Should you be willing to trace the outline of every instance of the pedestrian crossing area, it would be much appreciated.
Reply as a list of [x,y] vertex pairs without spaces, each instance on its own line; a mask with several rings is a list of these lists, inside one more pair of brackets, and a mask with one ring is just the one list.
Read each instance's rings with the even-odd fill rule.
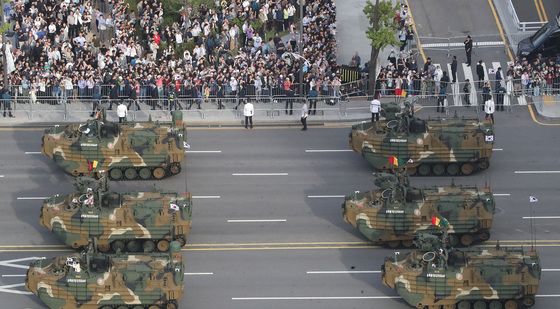
[[[501,61],[481,62],[484,72],[484,77],[480,81],[476,70],[478,62],[473,62],[470,66],[463,62],[458,65],[456,74],[456,83],[451,83],[448,89],[447,106],[463,106],[467,105],[467,101],[471,105],[483,105],[482,94],[482,88],[485,81],[489,81],[495,101],[496,79],[496,73],[500,67],[502,70],[502,87],[507,88],[505,81],[507,71],[510,63]],[[527,99],[525,95],[516,96],[512,94],[504,97],[504,105],[527,105]],[[447,71],[451,81],[453,80],[453,73],[451,63],[446,63],[444,66],[439,63],[434,63],[435,66]],[[469,93],[468,97],[464,91],[465,83],[469,83]]]

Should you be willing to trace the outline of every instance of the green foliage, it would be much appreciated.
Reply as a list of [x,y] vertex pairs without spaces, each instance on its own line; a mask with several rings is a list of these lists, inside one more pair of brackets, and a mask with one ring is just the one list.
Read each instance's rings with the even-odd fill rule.
[[12,26],[11,23],[5,23],[0,26],[0,34],[3,34],[10,30]]
[[396,33],[398,25],[394,18],[395,14],[399,7],[393,5],[388,1],[379,1],[375,4],[368,0],[363,11],[370,23],[366,34],[372,46],[376,49],[380,50],[387,46],[398,44]]
[[166,1],[162,1],[163,7],[164,17],[163,24],[164,26],[169,25],[180,20],[180,12],[185,2],[181,0],[164,0]]

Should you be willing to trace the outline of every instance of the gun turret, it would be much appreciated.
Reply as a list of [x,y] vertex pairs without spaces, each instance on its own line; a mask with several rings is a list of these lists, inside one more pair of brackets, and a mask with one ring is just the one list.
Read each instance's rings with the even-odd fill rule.
[[94,191],[101,192],[108,192],[108,183],[106,175],[104,173],[100,173],[100,178],[98,179],[91,177],[84,176],[80,177],[76,177],[73,183],[74,187],[78,192],[86,194],[88,188],[90,188]]

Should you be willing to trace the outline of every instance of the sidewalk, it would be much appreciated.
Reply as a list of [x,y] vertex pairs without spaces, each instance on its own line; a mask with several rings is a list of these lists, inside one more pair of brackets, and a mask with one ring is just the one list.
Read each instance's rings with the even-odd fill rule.
[[544,96],[540,97],[533,97],[532,101],[533,101],[535,108],[539,115],[544,117],[551,118],[560,118],[560,102],[559,97],[555,96]]

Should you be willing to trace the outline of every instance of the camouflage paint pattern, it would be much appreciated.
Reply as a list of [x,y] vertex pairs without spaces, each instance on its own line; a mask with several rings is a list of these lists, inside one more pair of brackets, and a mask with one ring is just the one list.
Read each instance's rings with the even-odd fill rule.
[[[185,156],[184,144],[186,140],[186,132],[181,113],[176,111],[172,113],[173,122],[130,122],[121,124],[95,119],[89,120],[84,124],[72,124],[64,126],[56,126],[46,130],[42,140],[42,153],[50,158],[67,173],[76,176],[89,175],[99,171],[107,171],[112,180],[152,179],[151,178],[159,179],[179,173],[181,169],[181,163]],[[89,166],[95,161],[99,162],[97,167],[93,169]]]
[[92,246],[82,254],[78,253],[33,262],[27,272],[26,283],[26,288],[37,296],[48,308],[55,309],[103,309],[122,308],[159,308],[174,309],[178,308],[178,301],[182,297],[184,285],[184,266],[179,244],[172,242],[170,253],[165,254],[159,253],[128,255],[105,254],[93,251]]
[[[81,248],[87,246],[94,238],[100,251],[115,250],[115,246],[122,247],[122,251],[151,251],[157,249],[163,252],[171,240],[177,240],[184,246],[191,229],[192,197],[190,193],[180,194],[176,193],[150,192],[119,193],[100,190],[94,190],[92,196],[92,204],[87,203],[88,197],[85,191],[66,195],[55,195],[44,200],[40,217],[40,224],[62,239],[64,243],[74,248]],[[114,244],[115,240],[123,243]]]
[[[437,187],[415,188],[408,185],[408,177],[404,171],[401,175],[383,174],[378,175],[376,182],[380,188],[375,190],[364,192],[357,191],[347,196],[343,205],[344,210],[343,215],[345,221],[359,230],[361,234],[374,243],[387,245],[391,247],[411,247],[414,238],[419,232],[442,233],[439,229],[432,225],[432,217],[446,218],[449,222],[448,233],[452,244],[467,246],[476,241],[483,241],[489,239],[495,210],[495,201],[490,188],[479,189],[473,186],[458,186],[454,185]],[[396,177],[403,179],[399,182]]]
[[494,133],[492,124],[474,119],[464,119],[455,117],[430,120],[425,121],[415,117],[409,109],[405,108],[402,113],[387,118],[392,120],[373,123],[363,122],[353,126],[350,135],[350,148],[359,153],[377,170],[386,170],[394,167],[388,162],[391,156],[397,157],[399,161],[399,166],[406,165],[410,174],[424,175],[469,175],[475,171],[488,168],[494,142]]
[[538,255],[535,251],[517,247],[501,247],[499,245],[494,248],[479,248],[475,247],[449,250],[437,249],[433,251],[415,250],[408,254],[398,254],[386,259],[382,267],[382,280],[385,285],[393,289],[411,306],[424,309],[457,308],[524,308],[531,307],[535,302],[535,295],[538,290],[541,273],[540,261]]

